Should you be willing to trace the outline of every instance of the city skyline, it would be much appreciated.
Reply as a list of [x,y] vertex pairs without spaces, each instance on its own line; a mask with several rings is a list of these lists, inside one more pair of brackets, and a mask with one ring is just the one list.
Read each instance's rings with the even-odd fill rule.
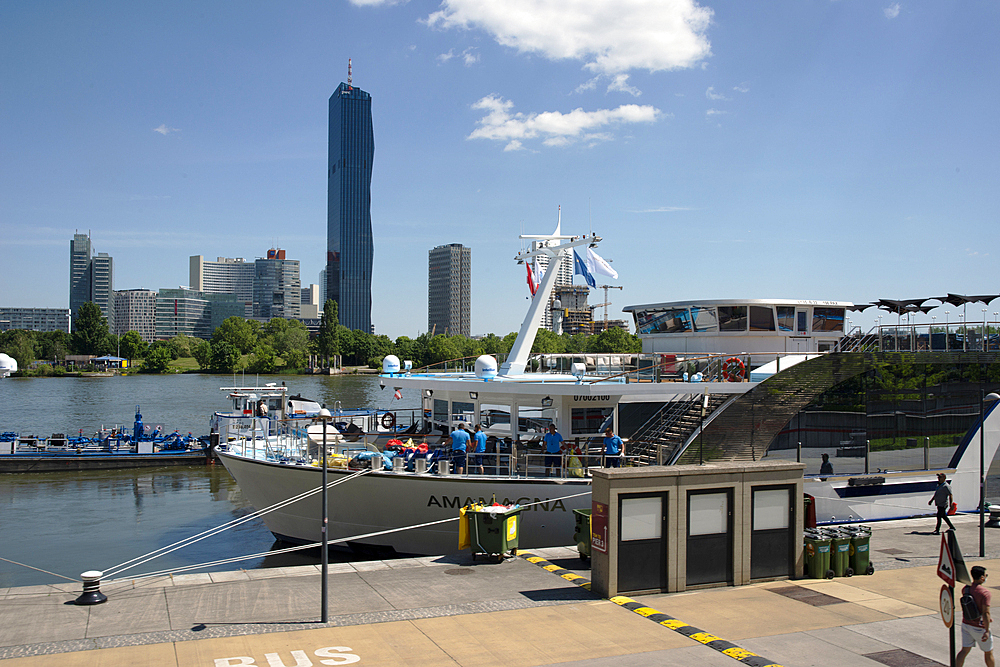
[[[718,1],[594,0],[585,16],[566,3],[539,0],[479,1],[291,3],[253,8],[185,2],[168,6],[136,6],[115,1],[87,7],[44,0],[0,6],[3,173],[0,179],[0,217],[7,262],[0,281],[4,307],[58,308],[69,305],[66,240],[88,229],[94,246],[114,258],[115,289],[160,289],[184,284],[190,255],[251,257],[262,247],[280,247],[301,261],[301,282],[314,283],[325,264],[329,100],[353,63],[353,84],[370,93],[378,154],[371,177],[373,323],[378,334],[413,336],[426,330],[426,251],[456,241],[475,252],[472,334],[517,331],[527,306],[524,268],[511,261],[519,249],[518,233],[551,233],[561,204],[563,232],[603,236],[598,252],[620,273],[609,316],[620,319],[622,306],[702,298],[773,298],[865,301],[927,294],[992,293],[1000,204],[997,124],[1000,4],[978,0],[960,4],[781,1],[764,6]],[[870,310],[851,319],[869,326],[878,314]]]

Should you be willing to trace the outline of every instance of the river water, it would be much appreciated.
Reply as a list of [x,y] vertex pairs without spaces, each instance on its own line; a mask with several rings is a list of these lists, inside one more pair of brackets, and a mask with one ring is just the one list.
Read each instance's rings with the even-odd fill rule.
[[[85,570],[106,570],[128,560],[248,514],[252,510],[224,466],[217,464],[123,470],[44,473],[0,473],[0,557],[75,579]],[[221,387],[256,386],[268,382],[286,383],[290,394],[298,394],[333,407],[338,400],[344,408],[364,406],[412,410],[420,405],[416,395],[394,400],[392,387],[382,390],[374,376],[225,376],[190,374],[186,375],[82,378],[7,378],[0,381],[0,430],[42,436],[58,433],[91,435],[100,428],[122,425],[130,432],[136,405],[140,405],[144,423],[197,436],[207,434],[210,414],[230,407]],[[279,546],[259,518],[128,571],[125,576],[207,562],[223,558],[266,552]],[[266,557],[196,570],[202,571],[285,566],[319,562],[318,551]],[[65,581],[52,575],[0,560],[0,588]]]

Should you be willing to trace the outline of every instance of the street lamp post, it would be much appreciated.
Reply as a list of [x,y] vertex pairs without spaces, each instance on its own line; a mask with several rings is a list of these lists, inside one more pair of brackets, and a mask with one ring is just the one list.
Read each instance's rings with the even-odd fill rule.
[[945,311],[946,319],[945,337],[946,341],[946,351],[949,351],[949,321],[950,311],[947,310]]
[[980,485],[979,508],[979,557],[985,557],[985,460],[984,454],[985,448],[985,404],[991,404],[1000,399],[1000,395],[996,393],[992,392],[981,399],[980,406]]
[[318,415],[322,422],[323,426],[322,449],[322,482],[321,503],[322,507],[321,516],[321,602],[321,623],[328,623],[328,535],[327,468],[327,427],[331,414],[324,404]]

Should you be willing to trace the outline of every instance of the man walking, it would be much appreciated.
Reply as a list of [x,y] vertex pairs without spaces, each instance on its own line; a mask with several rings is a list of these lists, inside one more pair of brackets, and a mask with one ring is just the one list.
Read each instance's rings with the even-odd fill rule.
[[937,508],[937,520],[936,527],[932,534],[940,534],[941,523],[942,519],[947,523],[950,529],[954,530],[954,527],[947,515],[948,511],[952,504],[952,492],[950,486],[946,483],[946,474],[940,471],[937,475],[938,485],[931,500],[928,501],[928,505],[935,504]]
[[962,638],[962,648],[956,657],[955,663],[957,667],[963,667],[965,660],[973,645],[977,645],[984,653],[985,664],[989,667],[994,667],[995,663],[993,655],[993,642],[991,632],[991,616],[990,611],[991,591],[984,586],[987,575],[984,567],[976,565],[971,568],[970,573],[973,579],[973,584],[963,588],[962,594],[970,593],[974,601],[979,615],[975,618],[969,618],[966,614],[966,610],[963,605]]
[[484,470],[483,459],[486,451],[487,435],[482,429],[482,424],[476,424],[473,439],[475,444],[473,460],[470,464],[470,473],[472,464],[478,466],[479,474],[484,475]]

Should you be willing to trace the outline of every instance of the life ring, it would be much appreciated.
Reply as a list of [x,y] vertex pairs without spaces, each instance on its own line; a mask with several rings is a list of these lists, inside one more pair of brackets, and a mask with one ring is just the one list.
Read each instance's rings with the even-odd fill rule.
[[745,364],[739,357],[728,357],[722,365],[722,374],[724,379],[729,382],[738,382],[743,380],[745,376]]
[[392,412],[385,412],[381,418],[380,422],[383,428],[387,430],[392,430],[395,426],[396,421],[395,416]]

